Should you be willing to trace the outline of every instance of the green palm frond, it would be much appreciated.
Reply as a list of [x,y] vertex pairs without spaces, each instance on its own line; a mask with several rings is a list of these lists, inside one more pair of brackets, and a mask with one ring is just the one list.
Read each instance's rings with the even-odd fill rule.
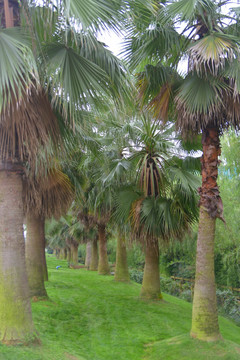
[[103,176],[102,179],[103,184],[112,183],[114,179],[121,181],[121,180],[126,172],[130,170],[131,166],[131,164],[128,160],[124,159],[113,159],[110,164],[110,167],[108,171],[108,174]]
[[167,58],[167,54],[171,58],[173,52],[176,47],[180,48],[179,42],[180,38],[178,33],[170,23],[166,23],[166,19],[161,23],[151,24],[151,28],[147,28],[144,32],[142,32],[127,40],[124,45],[123,52],[125,58],[129,60],[129,65],[131,70],[138,71],[143,71],[144,66],[152,63],[154,66],[161,59]]
[[102,93],[103,89],[108,90],[106,84],[108,83],[109,79],[103,70],[92,62],[80,55],[71,48],[68,48],[65,44],[57,43],[53,43],[46,48],[46,50],[48,61],[48,69],[47,67],[48,76],[52,78],[51,84],[53,93],[54,101],[57,106],[61,105],[63,100],[67,108],[66,114],[69,114],[73,116],[77,109],[77,106],[82,106],[93,102],[97,95]]
[[129,219],[129,216],[131,212],[133,204],[142,197],[142,194],[138,191],[132,186],[131,186],[121,189],[116,193],[115,200],[116,205],[113,217],[118,222],[122,222],[122,221],[126,223]]
[[216,7],[215,3],[213,1],[209,0],[180,0],[176,1],[172,0],[168,2],[168,11],[172,16],[177,17],[177,15],[180,21],[191,21],[195,18],[196,14],[197,13],[204,14],[204,12],[208,14],[210,18],[212,13],[213,14],[214,14]]
[[54,35],[59,29],[61,25],[62,21],[59,17],[55,7],[54,10],[49,1],[49,6],[44,6],[46,1],[42,1],[42,6],[40,6],[39,2],[32,4],[28,4],[31,6],[28,6],[27,2],[24,2],[21,7],[21,26],[27,30],[29,34],[34,45],[34,52],[41,51],[41,45],[47,42],[51,42]]
[[180,188],[185,192],[186,196],[190,193],[189,192],[196,191],[201,184],[201,181],[200,176],[198,177],[192,173],[182,168],[175,166],[176,167],[172,166],[168,169],[169,174],[172,184],[178,184],[179,188]]
[[[200,77],[195,73],[193,74],[189,74],[182,83],[175,98],[178,112],[177,127],[190,132],[199,132],[201,128],[205,127],[210,124],[214,125],[218,124],[223,127],[225,126],[227,113],[224,104],[225,100],[231,93],[231,89],[229,85],[220,78],[215,77],[208,73],[208,77]],[[232,122],[238,121],[236,117]]]
[[222,71],[222,75],[227,79],[229,79],[229,83],[234,90],[234,91],[233,95],[236,96],[240,94],[240,73],[239,58],[235,58],[230,61],[227,58],[226,61],[225,66],[223,70]]
[[112,26],[115,30],[118,26],[116,22],[117,18],[119,18],[119,12],[121,12],[121,1],[117,0],[108,0],[104,1],[102,0],[98,1],[94,0],[88,0],[87,7],[85,0],[63,0],[64,14],[69,21],[73,18],[80,22],[81,25],[86,28],[90,26],[94,26],[96,28],[105,27]]
[[0,112],[1,114],[10,103],[12,98],[20,102],[23,95],[26,96],[27,91],[32,85],[36,86],[38,83],[38,75],[36,63],[30,45],[30,39],[26,37],[22,30],[18,28],[9,28],[7,29],[0,29],[0,64],[1,62],[0,71]]
[[104,43],[98,41],[90,35],[90,41],[89,36],[85,35],[80,37],[79,48],[80,46],[80,55],[97,65],[100,69],[104,71],[108,78],[105,85],[106,87],[108,86],[110,91],[117,96],[124,96],[125,101],[130,97],[130,93],[133,89],[133,87],[130,80],[130,76],[126,68],[122,62],[107,49]]

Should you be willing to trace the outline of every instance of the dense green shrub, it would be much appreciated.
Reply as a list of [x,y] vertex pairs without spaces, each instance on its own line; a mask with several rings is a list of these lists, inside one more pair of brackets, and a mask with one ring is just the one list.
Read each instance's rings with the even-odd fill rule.
[[130,280],[137,282],[136,283],[142,284],[143,278],[143,271],[136,270],[132,269],[129,270]]
[[239,327],[240,325],[240,305],[237,300],[236,297],[231,290],[227,289],[228,290],[223,290],[217,289],[216,293],[217,297],[217,301],[219,309],[219,312],[228,317],[233,319],[237,324]]
[[79,263],[83,264],[85,263],[86,249],[86,244],[79,244],[78,251],[78,259]]
[[190,302],[192,302],[192,293],[191,289],[187,289],[183,291],[182,292],[179,297],[184,300]]
[[160,282],[162,291],[175,296],[179,296],[181,291],[181,287],[179,283],[170,278],[161,277]]
[[145,257],[140,244],[134,243],[130,245],[127,252],[128,264],[130,268],[132,268],[136,269],[143,270],[145,262]]
[[115,263],[116,261],[116,255],[117,239],[115,238],[108,238],[107,245],[107,249],[108,259],[110,263]]

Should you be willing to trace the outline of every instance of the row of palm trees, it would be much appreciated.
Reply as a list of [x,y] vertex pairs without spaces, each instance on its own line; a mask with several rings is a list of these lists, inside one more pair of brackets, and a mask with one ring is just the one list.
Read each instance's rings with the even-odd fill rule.
[[[181,238],[190,225],[197,219],[196,192],[199,180],[195,175],[199,167],[199,159],[190,157],[180,158],[176,156],[180,151],[180,145],[178,140],[178,150],[176,150],[176,140],[170,138],[170,129],[165,134],[159,131],[155,123],[144,116],[136,121],[132,118],[126,130],[126,123],[120,124],[120,120],[105,127],[104,134],[99,130],[98,142],[104,141],[104,146],[100,147],[97,158],[90,159],[90,155],[85,157],[86,166],[81,163],[81,173],[83,174],[86,167],[86,180],[91,179],[90,183],[84,185],[84,194],[80,193],[80,200],[76,199],[73,212],[76,212],[78,226],[80,221],[85,227],[84,239],[90,239],[89,230],[95,229],[99,239],[99,259],[98,270],[99,274],[108,274],[110,270],[107,259],[106,242],[106,228],[115,229],[117,240],[116,278],[126,280],[122,273],[129,279],[126,269],[126,238],[131,237],[141,241],[146,249],[147,258],[145,274],[154,262],[157,265],[154,270],[155,276],[158,280],[157,295],[147,291],[147,287],[152,287],[151,273],[148,281],[144,281],[145,297],[153,298],[160,297],[159,269],[158,239],[165,243],[170,237]],[[62,243],[63,232],[66,228],[65,237],[68,240],[59,247],[65,247],[75,225],[70,223],[68,229],[60,223],[55,224],[54,232],[50,231],[50,243],[55,242],[55,233],[57,229],[57,239]],[[66,220],[62,218],[65,225]]]
[[[148,298],[150,291],[160,298],[160,287],[156,278],[154,290],[150,289],[148,269],[151,277],[158,264],[157,238],[164,241],[170,237],[180,237],[196,217],[195,184],[186,167],[191,161],[168,156],[167,145],[159,139],[162,130],[160,124],[176,122],[176,129],[186,137],[201,133],[203,146],[202,167],[202,185],[200,189],[200,214],[197,253],[197,266],[193,308],[192,336],[205,340],[216,340],[221,337],[218,326],[213,262],[215,225],[216,218],[223,219],[222,204],[217,183],[217,171],[220,148],[219,135],[228,126],[239,127],[239,33],[238,10],[232,11],[230,16],[221,13],[224,2],[216,0],[163,1],[159,3],[120,0],[103,3],[91,0],[87,8],[81,0],[68,0],[60,2],[43,1],[40,7],[36,1],[26,1],[21,4],[14,0],[0,0],[2,15],[0,35],[1,57],[0,87],[1,91],[0,111],[1,163],[0,172],[1,214],[0,247],[1,254],[0,271],[0,294],[2,306],[0,312],[0,342],[13,343],[36,337],[31,317],[28,282],[25,267],[25,248],[22,228],[23,224],[22,177],[25,173],[38,174],[38,153],[43,147],[46,169],[51,162],[48,150],[50,143],[59,157],[65,146],[69,145],[69,140],[61,141],[67,123],[77,126],[81,123],[81,137],[95,152],[82,147],[80,157],[90,159],[103,149],[109,153],[102,158],[101,177],[95,160],[82,167],[71,169],[65,156],[62,166],[68,175],[85,174],[86,186],[80,186],[77,200],[81,214],[90,215],[98,230],[100,254],[99,265],[102,274],[110,272],[106,260],[106,223],[114,220],[121,235],[128,218],[134,236],[145,241],[146,251],[146,263],[142,294]],[[96,38],[96,32],[105,27],[110,27],[117,31],[119,23],[124,27],[128,38],[124,49],[125,59],[137,79],[137,93],[131,85],[126,67],[101,43]],[[119,147],[112,150],[107,147],[107,141],[117,134],[113,126],[109,134],[101,118],[113,104],[125,122],[120,128],[128,128],[128,135],[119,137]],[[137,113],[144,108],[153,120],[142,119],[140,126],[134,126],[134,139],[131,134],[131,123],[126,122],[131,96],[138,100]],[[92,142],[84,133],[86,120],[91,121],[93,108],[97,113],[98,126],[90,125],[99,139]],[[187,74],[179,75],[178,67],[184,56],[188,62]],[[80,151],[71,151],[70,156],[78,156]],[[176,30],[183,23],[183,30],[181,34]],[[77,185],[76,176],[72,176],[73,185]],[[135,167],[131,168],[130,162],[135,163]],[[124,182],[126,189],[120,188]]]

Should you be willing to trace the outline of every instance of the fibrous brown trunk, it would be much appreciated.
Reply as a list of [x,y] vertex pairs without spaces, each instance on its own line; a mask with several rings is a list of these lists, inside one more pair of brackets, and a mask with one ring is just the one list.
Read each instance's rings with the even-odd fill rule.
[[129,282],[130,280],[128,269],[127,259],[126,242],[125,236],[119,233],[118,235],[117,242],[116,262],[115,271],[115,281],[125,282]]
[[89,270],[93,271],[97,271],[98,269],[98,251],[97,238],[94,238],[93,242],[92,240],[92,244],[91,259],[90,268]]
[[196,271],[194,292],[191,337],[207,341],[213,341],[221,339],[218,322],[214,266],[214,244],[216,217],[222,218],[222,204],[217,184],[218,166],[218,156],[220,152],[219,136],[217,128],[208,128],[203,132],[202,139],[203,146],[202,167],[202,186],[200,190],[200,215],[197,245],[196,266]]
[[61,260],[65,260],[65,249],[64,248],[60,248],[60,255],[59,257]]
[[[44,246],[42,250],[43,262],[43,269],[44,277],[44,281],[48,281],[48,271],[46,258],[45,245],[46,247],[45,237],[44,235],[44,245],[43,243]],[[44,233],[45,235],[45,225],[44,227]]]
[[75,241],[73,240],[71,243],[71,263],[74,265],[78,265],[78,248],[79,244]]
[[159,248],[157,239],[153,238],[153,239],[147,241],[145,249],[145,260],[144,273],[140,297],[147,300],[157,300],[162,299],[160,287],[159,261]]
[[23,214],[22,191],[22,182],[21,175],[14,171],[10,172],[2,170],[0,174],[0,266],[0,341],[6,344],[25,343],[31,341],[35,336],[34,326],[33,325],[27,276],[25,260],[25,248],[23,232]]
[[107,249],[106,230],[106,226],[103,224],[99,224],[98,226],[99,246],[99,254],[98,273],[101,275],[105,275],[110,274],[110,268],[108,262]]
[[46,297],[47,293],[44,284],[44,274],[45,270],[44,266],[45,250],[44,222],[42,218],[33,214],[27,214],[26,218],[27,222],[26,253],[26,263],[28,278],[30,292],[30,296],[42,297]]
[[46,245],[45,236],[45,220],[43,217],[41,220],[41,225],[42,243],[41,251],[42,261],[43,269],[44,281],[48,281],[48,273],[46,257],[46,253],[45,249]]
[[92,242],[90,241],[89,240],[86,244],[86,250],[85,265],[86,268],[89,269],[91,261],[91,256]]
[[69,246],[67,246],[67,261],[70,265],[71,261],[71,250]]

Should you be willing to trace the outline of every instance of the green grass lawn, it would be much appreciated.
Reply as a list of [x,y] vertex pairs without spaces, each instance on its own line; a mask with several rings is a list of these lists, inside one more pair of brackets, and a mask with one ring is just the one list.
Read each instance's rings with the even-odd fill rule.
[[[220,318],[221,331],[225,340],[217,343],[206,343],[191,339],[188,334],[191,326],[191,304],[184,301],[168,295],[164,295],[164,302],[144,302],[139,299],[140,285],[133,283],[129,284],[115,283],[112,276],[100,276],[96,273],[80,269],[75,270],[67,268],[67,263],[48,256],[49,274],[49,281],[46,285],[50,301],[32,302],[34,322],[42,344],[29,347],[7,347],[0,344],[0,360],[178,360],[216,360],[235,360],[240,359],[240,328],[224,318]],[[61,265],[60,269],[56,269],[56,265]]]

